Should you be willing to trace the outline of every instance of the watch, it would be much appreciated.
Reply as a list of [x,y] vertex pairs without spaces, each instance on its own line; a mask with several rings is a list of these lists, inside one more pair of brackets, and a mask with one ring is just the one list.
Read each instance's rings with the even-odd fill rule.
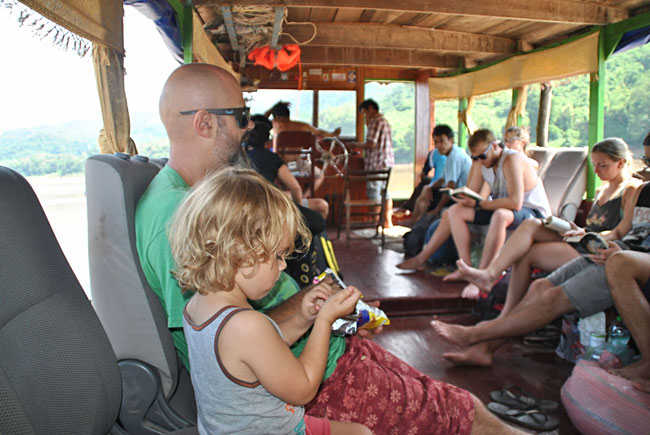
[[477,200],[479,201],[475,201],[475,211],[478,211],[482,210],[480,203],[481,203],[481,200]]

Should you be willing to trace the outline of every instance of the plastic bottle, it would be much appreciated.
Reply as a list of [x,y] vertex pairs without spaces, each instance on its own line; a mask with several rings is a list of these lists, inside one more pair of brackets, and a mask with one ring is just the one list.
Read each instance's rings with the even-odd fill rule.
[[607,342],[607,347],[609,351],[615,354],[619,355],[623,353],[626,349],[628,343],[630,339],[630,333],[623,323],[621,317],[618,315],[616,321],[610,326],[608,339]]

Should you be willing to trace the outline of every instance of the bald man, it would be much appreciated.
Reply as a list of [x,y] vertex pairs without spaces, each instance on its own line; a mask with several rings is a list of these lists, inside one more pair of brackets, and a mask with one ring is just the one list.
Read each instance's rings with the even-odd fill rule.
[[[136,212],[136,243],[143,271],[153,291],[157,294],[168,317],[168,324],[179,357],[188,369],[187,345],[182,329],[182,311],[188,296],[183,295],[171,272],[175,268],[166,234],[167,224],[188,190],[210,171],[228,164],[240,164],[244,158],[241,143],[248,129],[252,128],[238,82],[225,70],[207,64],[187,64],[174,71],[165,85],[160,100],[160,115],[170,140],[170,160],[154,179],[139,201]],[[332,336],[324,381],[316,397],[306,408],[307,414],[337,420],[363,423],[376,433],[386,433],[392,428],[420,428],[420,433],[517,433],[490,414],[478,399],[466,391],[434,380],[420,373],[372,342],[355,336],[347,338]],[[251,301],[253,306],[279,321],[298,312],[303,293],[288,275],[282,274],[274,289],[261,301]],[[306,341],[304,336],[291,349],[298,355]]]

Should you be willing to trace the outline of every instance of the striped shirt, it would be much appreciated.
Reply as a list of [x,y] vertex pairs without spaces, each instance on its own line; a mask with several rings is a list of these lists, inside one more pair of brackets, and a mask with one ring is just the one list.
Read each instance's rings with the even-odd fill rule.
[[392,144],[392,136],[391,127],[382,115],[378,113],[368,121],[368,128],[366,138],[366,142],[371,141],[375,143],[375,146],[371,148],[366,148],[365,153],[364,168],[367,170],[384,169],[394,166],[394,154]]

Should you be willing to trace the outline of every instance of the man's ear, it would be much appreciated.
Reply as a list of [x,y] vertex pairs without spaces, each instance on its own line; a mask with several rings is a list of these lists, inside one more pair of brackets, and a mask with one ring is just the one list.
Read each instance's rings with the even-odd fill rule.
[[198,135],[205,138],[209,138],[213,134],[214,130],[214,119],[208,112],[204,110],[199,110],[194,116],[193,121],[193,125],[194,129]]

